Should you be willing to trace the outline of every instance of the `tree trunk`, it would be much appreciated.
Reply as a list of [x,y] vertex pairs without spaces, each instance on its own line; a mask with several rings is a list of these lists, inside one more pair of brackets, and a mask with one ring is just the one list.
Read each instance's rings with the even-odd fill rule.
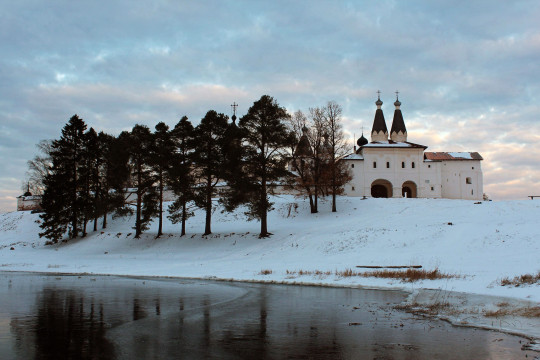
[[142,232],[141,229],[141,219],[142,197],[142,191],[141,187],[142,177],[141,173],[142,169],[142,166],[139,161],[138,167],[137,188],[137,196],[136,217],[136,224],[135,228],[136,228],[135,238],[139,238]]
[[261,228],[259,238],[267,237],[271,234],[268,233],[267,224],[267,216],[266,193],[266,175],[263,171],[263,175],[261,181],[260,203],[261,205],[260,213],[261,221]]
[[207,177],[206,194],[206,214],[205,227],[205,231],[203,235],[207,235],[211,234],[211,222],[212,202],[212,197],[211,199],[212,191],[212,187],[211,182],[212,180],[210,176]]
[[187,202],[183,201],[182,208],[182,217],[181,232],[181,236],[184,236],[186,233],[186,219],[187,217],[186,212],[187,208],[186,203]]
[[103,223],[102,228],[105,229],[106,229],[107,225],[107,211],[105,211],[103,215]]
[[311,213],[317,213],[318,211],[316,207],[314,202],[313,195],[309,189],[308,196],[309,196],[310,210]]
[[157,237],[160,237],[162,234],[163,211],[163,176],[162,172],[160,172],[159,185],[159,223]]

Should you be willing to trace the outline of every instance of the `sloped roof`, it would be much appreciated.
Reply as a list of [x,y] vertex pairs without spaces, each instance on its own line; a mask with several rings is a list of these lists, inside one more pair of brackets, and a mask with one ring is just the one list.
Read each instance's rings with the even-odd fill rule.
[[391,129],[391,133],[395,133],[393,132],[399,133],[401,130],[402,134],[407,132],[402,114],[401,110],[397,108],[394,112],[394,114],[393,121]]
[[447,160],[460,160],[458,161],[467,160],[483,160],[482,156],[477,152],[424,152],[424,158],[428,160],[438,161]]
[[312,156],[313,154],[309,141],[306,135],[302,135],[300,139],[295,150],[295,156]]
[[384,115],[382,109],[377,109],[375,115],[372,129],[372,133],[375,132],[377,133],[381,131],[384,133],[388,133],[387,127],[385,121]]
[[363,146],[363,148],[421,148],[425,149],[428,147],[426,146],[409,142],[396,142],[392,140],[388,140],[388,141],[381,142],[375,141],[377,142],[372,142]]
[[360,154],[352,153],[347,155],[340,159],[345,160],[364,160],[363,156]]

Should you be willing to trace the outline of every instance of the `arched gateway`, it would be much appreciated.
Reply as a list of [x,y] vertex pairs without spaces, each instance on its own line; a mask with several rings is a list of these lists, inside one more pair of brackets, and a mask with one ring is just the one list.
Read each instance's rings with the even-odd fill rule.
[[408,198],[416,198],[417,196],[417,188],[416,184],[412,181],[407,181],[403,183],[402,188],[402,196]]
[[387,198],[392,197],[393,194],[392,189],[392,185],[388,180],[380,179],[376,179],[371,185],[371,196],[375,198]]

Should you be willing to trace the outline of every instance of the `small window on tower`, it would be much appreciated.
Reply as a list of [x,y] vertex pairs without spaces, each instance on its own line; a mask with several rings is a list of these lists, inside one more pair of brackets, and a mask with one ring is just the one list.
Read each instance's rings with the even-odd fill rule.
[[431,187],[431,191],[434,191],[434,187]]
[[353,185],[352,187],[352,191],[355,191],[355,187]]
[[471,168],[474,170],[474,167]]
[[375,160],[373,163],[373,168],[376,168],[377,166],[377,164]]
[[467,177],[466,180],[466,184],[472,184],[472,180],[471,177]]
[[390,168],[390,162],[386,162],[386,167],[389,168]]
[[354,164],[351,164],[351,168],[354,168]]
[[405,162],[402,162],[402,168],[405,168]]
[[413,161],[411,167],[414,168],[415,168],[415,164]]
[[428,165],[428,168],[431,168],[431,165]]

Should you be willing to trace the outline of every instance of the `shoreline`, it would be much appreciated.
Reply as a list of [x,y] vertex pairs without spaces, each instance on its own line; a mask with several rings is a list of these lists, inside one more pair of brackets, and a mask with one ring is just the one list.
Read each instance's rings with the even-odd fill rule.
[[[5,273],[24,273],[51,276],[89,276],[130,278],[141,280],[145,279],[156,280],[160,279],[169,280],[188,280],[211,281],[227,283],[248,283],[272,285],[305,286],[355,289],[364,290],[401,292],[407,295],[405,300],[398,310],[408,312],[416,316],[422,316],[447,322],[453,326],[460,327],[467,327],[491,331],[495,331],[524,338],[530,341],[533,350],[540,352],[540,319],[511,316],[499,319],[499,326],[494,325],[494,318],[485,316],[482,312],[486,308],[495,308],[496,304],[504,301],[513,306],[537,304],[533,301],[526,301],[516,298],[425,288],[419,288],[412,290],[402,287],[374,286],[367,286],[351,284],[339,284],[304,282],[281,280],[243,279],[208,277],[192,277],[149,275],[115,274],[111,273],[39,271],[5,270],[0,270],[0,274]],[[448,305],[435,312],[425,311],[436,304],[433,300],[433,296],[439,297],[444,292],[444,303]],[[481,302],[484,309],[479,309],[479,301]],[[514,325],[520,323],[520,328]],[[502,326],[503,320],[506,326]]]

